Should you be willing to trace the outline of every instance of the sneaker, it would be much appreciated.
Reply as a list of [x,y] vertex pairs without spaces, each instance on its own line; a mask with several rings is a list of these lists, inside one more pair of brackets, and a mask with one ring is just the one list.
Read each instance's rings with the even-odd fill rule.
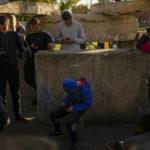
[[62,137],[63,135],[62,131],[54,131],[53,133],[49,133],[48,136],[55,137]]
[[109,141],[105,143],[107,144],[106,145],[108,149],[113,150],[123,150],[123,141]]
[[29,123],[29,121],[19,116],[18,118],[17,116],[15,120],[23,123]]

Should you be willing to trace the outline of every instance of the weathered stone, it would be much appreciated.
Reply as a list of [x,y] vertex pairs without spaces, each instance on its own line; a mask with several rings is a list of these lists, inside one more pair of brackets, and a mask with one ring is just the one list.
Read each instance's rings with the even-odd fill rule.
[[135,40],[133,41],[127,41],[117,42],[117,48],[136,48],[137,41]]
[[32,150],[30,149],[35,150],[58,150],[56,143],[52,140],[44,137],[40,137],[28,136],[20,136],[16,137],[0,137],[1,143],[1,149],[4,150],[28,150],[26,149]]
[[55,4],[53,5],[45,3],[36,2],[20,1],[17,1],[13,2],[7,3],[3,5],[0,5],[0,14],[28,14],[45,15],[51,15],[55,14],[55,15],[60,13],[59,10],[59,6]]
[[[77,51],[75,52],[71,51],[49,52],[39,52],[36,56],[36,79],[38,92],[41,87],[41,85],[45,85],[51,94],[49,101],[45,100],[38,97],[38,114],[40,119],[47,122],[49,118],[49,112],[56,107],[52,106],[51,105],[50,101],[56,105],[67,95],[63,90],[62,83],[65,78],[77,78],[84,77],[90,82],[91,86],[93,92],[92,105],[91,109],[86,113],[85,120],[93,122],[101,122],[110,120],[114,122],[121,121],[127,122],[134,117],[141,111],[150,110],[149,108],[150,104],[148,100],[149,98],[149,90],[150,62],[149,64],[150,59],[149,55],[143,53],[137,50],[131,49],[116,49],[118,50],[106,51],[99,50],[85,51]],[[42,102],[45,105],[41,105]]]
[[[121,16],[115,15],[74,15],[75,19],[81,22],[84,28],[87,40],[88,41],[104,41],[102,42],[109,41],[129,41],[134,40],[138,31],[139,24],[137,20],[134,16],[125,15]],[[61,20],[61,17],[59,16],[42,16],[40,17],[41,23],[41,25],[43,29],[48,31],[54,35],[54,37],[55,37],[58,24]]]
[[5,4],[9,2],[8,0],[1,0],[0,3],[0,5]]
[[148,0],[133,0],[135,1],[130,1],[120,2],[112,3],[100,4],[96,4],[92,6],[92,13],[95,14],[99,14],[103,13],[108,14],[127,14],[141,12],[141,13],[146,12],[150,12],[150,1]]

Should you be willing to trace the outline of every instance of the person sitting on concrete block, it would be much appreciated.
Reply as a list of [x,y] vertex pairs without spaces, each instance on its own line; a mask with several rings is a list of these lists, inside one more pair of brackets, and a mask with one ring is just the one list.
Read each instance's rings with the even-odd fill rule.
[[90,84],[84,79],[73,80],[73,79],[68,78],[63,81],[63,86],[64,90],[68,93],[67,97],[61,103],[59,108],[51,112],[50,117],[55,129],[54,132],[49,134],[51,136],[59,136],[63,134],[62,131],[60,123],[58,119],[63,117],[68,116],[67,123],[67,130],[71,137],[72,143],[70,149],[71,150],[76,150],[76,149],[78,145],[78,137],[76,131],[76,123],[80,118],[80,117],[84,115],[85,113],[91,106],[92,93],[90,88]]
[[64,10],[62,13],[62,17],[63,21],[58,25],[58,27],[56,35],[56,41],[60,43],[61,43],[61,50],[80,50],[80,46],[81,44],[85,44],[86,40],[85,34],[84,31],[82,24],[77,21],[76,22],[72,15],[68,10]]
[[146,53],[150,53],[150,28],[147,28],[147,30],[146,34],[143,35],[138,42],[136,47],[141,50],[141,51]]
[[143,113],[137,120],[136,128],[136,132],[135,136],[130,137],[124,141],[110,141],[106,143],[106,146],[111,150],[149,150],[150,146],[150,113]]

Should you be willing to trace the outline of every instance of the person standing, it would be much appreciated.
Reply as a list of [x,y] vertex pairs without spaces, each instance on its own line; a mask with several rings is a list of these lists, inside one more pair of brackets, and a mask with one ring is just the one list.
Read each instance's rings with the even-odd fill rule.
[[16,32],[19,34],[25,34],[25,30],[22,25],[20,21],[17,21],[16,26]]
[[[41,28],[40,21],[37,17],[32,17],[30,21],[30,25],[32,30],[32,32],[27,35],[26,39],[28,46],[28,51],[26,56],[26,60],[24,66],[24,74],[26,83],[28,84],[35,89],[36,89],[35,76],[35,70],[34,57],[36,53],[40,50],[46,50],[50,49],[53,50],[55,46],[53,37],[52,37],[50,33],[47,32],[42,30]],[[37,102],[36,97],[32,102],[33,105],[36,105]]]
[[56,41],[59,43],[61,43],[61,50],[80,50],[80,45],[85,44],[86,40],[86,39],[84,31],[82,24],[77,21],[75,21],[75,20],[72,16],[72,15],[68,10],[64,10],[62,13],[62,17],[63,21],[58,25],[58,27],[56,35]]
[[[15,119],[19,121],[25,121],[26,123],[26,120],[20,116],[20,103],[19,84],[19,72],[18,68],[17,63],[20,58],[22,58],[24,51],[21,40],[19,36],[16,32],[12,31],[7,31],[9,30],[10,22],[8,17],[6,16],[0,16],[0,95],[2,96],[5,105],[7,104],[6,95],[6,81],[8,81],[13,102],[13,107],[15,115]],[[16,49],[18,49],[18,53],[17,55]]]

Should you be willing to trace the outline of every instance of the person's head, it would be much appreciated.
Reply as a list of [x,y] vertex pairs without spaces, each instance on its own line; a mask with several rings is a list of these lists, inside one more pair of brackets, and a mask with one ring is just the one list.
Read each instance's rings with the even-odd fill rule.
[[70,25],[72,24],[72,16],[70,12],[68,11],[64,11],[62,14],[62,18],[65,24],[69,26]]
[[137,120],[136,128],[137,130],[137,134],[142,134],[150,131],[150,113],[143,113],[142,116],[141,114]]
[[16,25],[16,29],[20,27],[21,26],[22,26],[21,22],[19,21],[17,21]]
[[146,31],[147,31],[147,35],[150,36],[150,28],[147,28]]
[[30,21],[30,25],[33,33],[39,33],[41,30],[40,22],[39,18],[35,17],[32,17]]
[[64,80],[63,83],[63,87],[65,91],[69,93],[74,93],[72,92],[76,91],[77,87],[77,82],[74,80],[70,78],[68,78]]
[[8,31],[10,24],[9,18],[6,16],[0,16],[0,32],[4,33]]

